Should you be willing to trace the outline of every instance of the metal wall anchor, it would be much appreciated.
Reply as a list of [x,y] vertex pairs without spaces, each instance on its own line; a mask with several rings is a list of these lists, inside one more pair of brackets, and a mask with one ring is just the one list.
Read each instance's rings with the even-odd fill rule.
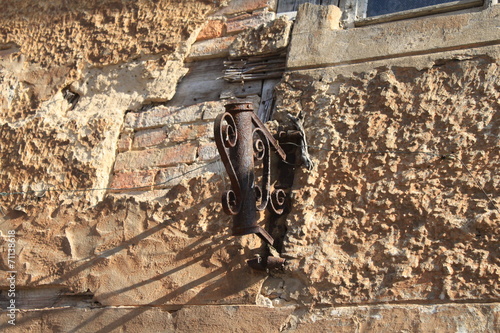
[[[277,214],[282,214],[286,195],[283,189],[271,187],[271,157],[270,152],[272,147],[282,160],[286,160],[286,155],[277,142],[253,111],[252,103],[246,102],[238,102],[225,105],[226,112],[218,116],[215,121],[214,128],[215,139],[218,150],[231,182],[231,189],[222,194],[222,203],[224,211],[233,217],[232,236],[238,236],[256,233],[266,244],[273,245],[274,240],[268,232],[257,224],[257,210],[267,209]],[[262,181],[260,185],[255,184],[254,159],[261,161],[263,165],[262,176]]]

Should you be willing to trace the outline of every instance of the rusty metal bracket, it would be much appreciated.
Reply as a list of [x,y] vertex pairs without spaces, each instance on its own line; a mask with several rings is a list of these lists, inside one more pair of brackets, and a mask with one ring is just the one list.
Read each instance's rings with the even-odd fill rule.
[[[238,102],[225,105],[227,111],[217,117],[214,124],[214,132],[216,145],[231,182],[231,189],[222,194],[222,203],[225,213],[233,216],[232,236],[240,236],[250,234],[256,234],[265,242],[272,246],[274,242],[273,237],[264,229],[257,224],[257,212],[266,209],[277,214],[282,214],[284,208],[286,195],[285,191],[277,186],[271,187],[271,149],[277,153],[281,160],[286,161],[286,155],[277,142],[254,112],[252,103],[246,102]],[[263,168],[260,186],[255,183],[255,160],[261,161]],[[275,258],[283,261],[281,258]],[[266,262],[275,260],[266,260]]]

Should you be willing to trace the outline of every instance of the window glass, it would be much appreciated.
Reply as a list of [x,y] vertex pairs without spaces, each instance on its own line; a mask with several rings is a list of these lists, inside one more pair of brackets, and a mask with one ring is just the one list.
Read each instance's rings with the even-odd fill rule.
[[429,6],[445,3],[452,2],[456,2],[456,0],[368,0],[366,16],[370,17],[392,13],[408,10]]

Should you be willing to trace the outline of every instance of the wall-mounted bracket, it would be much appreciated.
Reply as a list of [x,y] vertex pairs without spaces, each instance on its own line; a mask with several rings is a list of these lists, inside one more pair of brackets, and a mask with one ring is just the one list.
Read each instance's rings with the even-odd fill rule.
[[[250,234],[256,234],[266,243],[272,246],[274,242],[273,237],[264,229],[257,224],[257,212],[266,209],[277,214],[282,214],[284,209],[286,196],[285,191],[277,186],[271,187],[271,148],[275,151],[281,160],[286,161],[286,155],[277,142],[254,112],[252,103],[244,102],[226,104],[226,112],[218,116],[215,121],[214,128],[215,139],[218,150],[231,182],[231,189],[222,194],[222,203],[224,211],[233,217],[232,236],[240,236]],[[262,162],[262,177],[260,185],[255,184],[254,159]],[[273,257],[272,261],[266,258],[263,263],[279,261],[284,265],[284,259]],[[281,265],[273,263],[273,267]]]

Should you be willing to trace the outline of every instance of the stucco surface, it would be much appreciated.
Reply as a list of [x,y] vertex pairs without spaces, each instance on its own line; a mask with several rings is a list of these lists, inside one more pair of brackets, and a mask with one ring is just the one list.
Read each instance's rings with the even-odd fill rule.
[[[396,331],[485,332],[499,328],[500,271],[499,252],[500,89],[497,7],[476,13],[433,18],[341,31],[339,9],[308,7],[295,24],[284,18],[273,20],[276,0],[204,1],[39,1],[35,3],[18,0],[3,5],[0,17],[0,239],[0,270],[9,271],[7,231],[16,230],[17,327],[7,324],[7,310],[0,312],[0,328],[12,331],[118,331],[238,332],[319,331],[357,332],[365,330]],[[273,133],[279,128],[292,129],[287,113],[303,115],[310,157],[315,164],[311,171],[296,165],[289,212],[277,220],[278,252],[288,261],[283,271],[260,272],[251,270],[245,261],[266,251],[257,236],[230,237],[231,217],[223,214],[219,196],[230,187],[213,142],[212,123],[230,97],[246,98],[256,105],[273,102],[264,98],[264,87],[276,82],[260,81],[229,83],[221,81],[226,56],[252,57],[287,49],[289,67],[277,88],[265,92],[275,98]],[[465,32],[460,48],[446,46],[426,51],[422,33],[437,26],[429,45],[438,45],[454,31]],[[373,56],[358,53],[346,40],[368,41],[380,34]],[[7,305],[8,280],[0,280],[0,304]],[[223,24],[219,30],[197,34],[211,23]],[[402,36],[416,43],[390,46]],[[261,214],[259,224],[270,224],[270,214]],[[491,28],[483,34],[476,33],[482,26]]]
[[300,300],[320,304],[409,300],[457,300],[496,299],[500,296],[498,250],[499,196],[499,97],[499,68],[496,60],[486,56],[460,60],[436,61],[434,66],[420,70],[410,67],[381,67],[348,76],[334,74],[335,70],[326,71],[314,70],[287,74],[279,88],[282,98],[281,110],[296,114],[298,110],[304,114],[310,155],[317,166],[311,171],[299,170],[293,192],[293,209],[288,216],[284,255],[292,259],[288,272],[302,283]]

